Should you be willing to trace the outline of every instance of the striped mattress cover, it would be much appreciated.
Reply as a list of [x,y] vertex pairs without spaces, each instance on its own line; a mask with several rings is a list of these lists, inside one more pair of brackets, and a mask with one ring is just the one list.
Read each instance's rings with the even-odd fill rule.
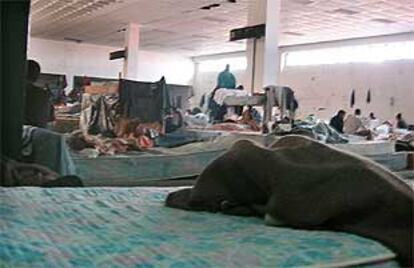
[[393,260],[394,254],[379,243],[354,235],[334,232],[306,231],[264,226],[262,219],[238,217],[207,213],[182,211],[164,207],[163,202],[168,192],[178,188],[57,188],[53,189],[39,188],[0,188],[0,267],[195,267],[338,267],[348,265],[366,265],[383,268],[399,267]]

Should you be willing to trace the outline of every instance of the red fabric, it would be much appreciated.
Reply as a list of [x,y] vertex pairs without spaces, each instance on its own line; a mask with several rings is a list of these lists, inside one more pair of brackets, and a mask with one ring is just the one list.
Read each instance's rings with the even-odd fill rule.
[[221,124],[216,124],[214,125],[210,128],[208,128],[214,130],[231,131],[253,131],[250,126],[234,123],[219,123]]
[[148,137],[144,135],[143,135],[138,138],[138,143],[140,148],[150,148],[154,147],[154,143],[153,140],[152,140]]

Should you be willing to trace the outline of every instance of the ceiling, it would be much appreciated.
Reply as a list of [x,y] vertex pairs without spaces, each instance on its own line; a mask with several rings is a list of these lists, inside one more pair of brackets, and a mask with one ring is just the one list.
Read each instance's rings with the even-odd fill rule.
[[[68,40],[117,47],[123,46],[126,25],[130,22],[140,24],[140,45],[142,49],[163,52],[172,52],[189,56],[203,55],[244,50],[245,42],[229,42],[229,31],[234,28],[246,26],[249,1],[265,1],[263,0],[237,0],[235,4],[225,0],[32,0],[31,19],[31,36],[56,40]],[[281,19],[281,45],[292,45],[353,38],[393,34],[414,31],[414,0],[282,0]],[[206,8],[219,3],[219,7]]]

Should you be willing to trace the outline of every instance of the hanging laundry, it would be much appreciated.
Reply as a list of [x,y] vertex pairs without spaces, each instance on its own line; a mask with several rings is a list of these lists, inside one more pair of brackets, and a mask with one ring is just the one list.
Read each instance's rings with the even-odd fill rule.
[[120,80],[119,87],[119,91],[121,114],[123,117],[130,118],[139,118],[144,123],[148,123],[157,122],[162,123],[165,116],[171,112],[171,105],[167,87],[164,77],[159,81],[154,83],[125,80]]
[[371,101],[371,93],[370,88],[367,93],[366,103],[367,101],[368,105]]
[[352,90],[350,104],[350,106],[352,109],[355,104],[355,90]]
[[82,100],[80,122],[80,128],[84,134],[96,135],[101,134],[107,137],[114,137],[114,133],[115,119],[117,114],[117,110],[119,106],[119,96],[116,94],[103,94],[93,95],[86,93],[82,95]]

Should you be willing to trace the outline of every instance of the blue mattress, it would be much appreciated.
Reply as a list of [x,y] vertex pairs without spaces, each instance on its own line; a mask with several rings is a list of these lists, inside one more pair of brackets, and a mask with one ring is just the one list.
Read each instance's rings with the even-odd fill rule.
[[92,158],[78,157],[72,153],[72,161],[74,164],[74,174],[81,178],[85,186],[137,186],[144,182],[158,181],[162,180],[191,177],[199,175],[204,168],[212,161],[225,152],[225,149],[214,151],[202,151],[195,153],[184,153],[176,154],[167,152],[158,154],[144,153],[132,153],[114,156],[101,156],[97,158]]
[[[239,134],[220,136],[208,141],[189,144],[174,148],[165,148],[159,147],[147,150],[143,152],[130,152],[126,154],[112,156],[86,157],[78,153],[71,152],[70,165],[72,168],[72,174],[77,175],[82,179],[85,186],[139,186],[151,182],[196,176],[200,174],[205,167],[221,155],[237,141],[243,139],[249,139],[262,144],[268,144],[276,138],[273,136]],[[406,165],[406,156],[401,154],[396,155],[370,155],[371,159],[393,170],[397,169],[398,165],[402,166]],[[200,132],[198,135],[212,135],[214,134]],[[370,146],[361,146],[362,149],[370,148]],[[349,144],[341,146],[345,149]],[[351,144],[351,148],[355,148]]]
[[336,267],[345,265],[374,264],[380,267],[398,267],[394,261],[389,261],[395,256],[392,252],[377,242],[353,235],[343,233],[312,231],[305,231],[265,226],[261,219],[228,216],[217,214],[182,211],[164,207],[163,202],[167,193],[176,188],[88,188],[68,189],[16,188],[0,188],[0,267],[195,267]]
[[230,137],[220,137],[207,142],[198,142],[174,148],[165,148],[159,147],[150,149],[143,152],[130,152],[123,154],[113,156],[87,157],[79,153],[71,152],[71,160],[74,168],[72,174],[78,175],[83,181],[86,186],[138,186],[144,182],[158,181],[163,180],[196,176],[212,161],[225,152],[237,139]]

